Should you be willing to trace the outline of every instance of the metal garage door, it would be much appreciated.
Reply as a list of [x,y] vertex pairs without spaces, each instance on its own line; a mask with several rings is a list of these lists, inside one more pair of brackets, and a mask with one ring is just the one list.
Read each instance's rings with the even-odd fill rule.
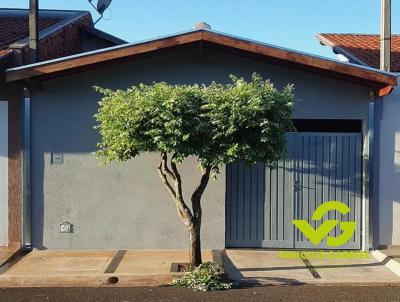
[[[334,249],[360,249],[361,203],[361,134],[357,133],[287,133],[287,154],[284,160],[279,161],[276,167],[270,168],[261,163],[252,167],[245,166],[243,162],[227,166],[226,234],[226,247],[300,248],[315,249],[324,249],[329,248],[326,243],[326,237],[320,244],[316,245],[309,242],[308,238],[293,225],[292,219],[305,220],[316,230],[326,219],[336,219],[340,221],[356,221],[356,229],[350,241]],[[312,220],[311,217],[316,208],[325,202],[334,200],[341,201],[352,210],[346,215],[331,210],[320,220]],[[328,235],[334,237],[341,235],[340,223]]]

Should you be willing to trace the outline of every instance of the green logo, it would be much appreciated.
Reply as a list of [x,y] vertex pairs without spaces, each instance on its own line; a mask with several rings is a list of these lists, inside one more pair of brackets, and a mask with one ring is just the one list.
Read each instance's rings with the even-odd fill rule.
[[[353,235],[355,231],[356,223],[355,221],[345,222],[341,222],[338,220],[327,220],[322,223],[316,230],[305,220],[292,220],[293,224],[315,245],[317,245],[327,236],[327,246],[339,246],[344,244],[350,240]],[[342,202],[336,201],[329,201],[324,203],[315,210],[312,216],[312,220],[321,220],[326,213],[334,209],[344,215],[350,212],[350,208]],[[335,228],[338,223],[343,234],[336,237],[332,237],[328,236],[329,232]]]

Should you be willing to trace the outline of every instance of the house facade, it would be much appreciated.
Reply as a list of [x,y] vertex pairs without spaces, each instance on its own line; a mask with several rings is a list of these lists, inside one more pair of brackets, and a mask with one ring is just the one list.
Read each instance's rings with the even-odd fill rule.
[[[371,226],[378,219],[370,209],[369,203],[372,198],[375,159],[372,155],[375,103],[382,103],[397,83],[396,76],[367,67],[335,61],[203,29],[183,33],[132,44],[114,47],[10,69],[6,71],[7,81],[10,85],[30,83],[30,167],[23,176],[31,182],[28,203],[30,224],[24,230],[32,240],[23,243],[41,249],[167,249],[188,247],[188,234],[178,218],[173,204],[157,173],[159,154],[146,154],[124,163],[114,163],[101,167],[93,156],[99,137],[93,116],[97,112],[99,96],[92,86],[123,90],[133,85],[163,81],[173,84],[208,84],[213,81],[226,83],[230,74],[246,78],[257,72],[280,88],[292,83],[295,88],[295,108],[293,118],[296,130],[287,134],[287,157],[281,160],[276,167],[267,167],[262,163],[249,168],[240,163],[222,168],[217,180],[210,182],[203,197],[202,247],[213,249],[232,247],[311,249],[331,248],[324,239],[320,244],[314,245],[294,227],[292,219],[304,219],[317,228],[323,221],[313,221],[312,214],[323,203],[334,200],[342,201],[351,211],[344,216],[332,210],[323,218],[356,222],[356,229],[351,239],[341,249],[367,249],[374,246],[370,239]],[[186,195],[193,190],[200,176],[196,168],[196,158],[189,158],[180,166]],[[340,236],[341,230],[338,226],[329,233],[333,237]]]
[[[29,102],[25,102],[29,97],[28,85],[7,82],[5,71],[9,68],[26,65],[30,62],[29,55],[29,44],[28,9],[10,9],[0,8],[0,246],[12,244],[19,245],[23,240],[23,229],[30,221],[29,211],[24,206],[29,195],[30,187],[25,171],[29,168],[29,150],[25,148],[29,143],[29,119],[24,120],[24,116],[29,117]],[[38,20],[38,33],[39,39],[38,60],[43,61],[125,43],[126,42],[94,28],[90,12],[81,11],[40,10]]]
[[[371,209],[375,214],[377,218],[373,226],[374,231],[373,234],[375,245],[400,245],[400,189],[398,185],[400,178],[400,121],[398,117],[400,110],[400,91],[398,87],[395,87],[392,93],[384,98],[384,102],[377,102],[375,112],[375,154],[376,164],[374,170],[375,180],[373,186],[373,201],[371,204]],[[318,34],[317,37],[321,44],[331,47],[336,54],[340,54],[349,61],[362,66],[367,66],[379,68],[380,48],[380,39],[379,35],[362,34]],[[400,72],[400,35],[393,35],[391,41],[392,46],[391,57],[391,71],[398,76]]]

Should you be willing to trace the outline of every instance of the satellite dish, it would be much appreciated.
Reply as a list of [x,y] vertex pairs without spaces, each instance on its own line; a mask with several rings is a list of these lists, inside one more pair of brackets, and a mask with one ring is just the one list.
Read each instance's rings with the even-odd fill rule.
[[96,6],[91,2],[94,0],[88,0],[89,2],[96,11],[100,14],[100,18],[93,23],[95,24],[102,19],[103,15],[103,14],[107,8],[108,8],[112,1],[113,0],[98,0]]
[[107,8],[108,8],[112,1],[113,0],[99,0],[97,3],[97,9],[96,9],[101,16]]

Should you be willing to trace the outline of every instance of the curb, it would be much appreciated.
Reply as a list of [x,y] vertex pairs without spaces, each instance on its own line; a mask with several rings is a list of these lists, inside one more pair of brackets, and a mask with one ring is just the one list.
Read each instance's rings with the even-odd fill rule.
[[[45,275],[39,275],[32,277],[32,275],[12,276],[0,276],[0,287],[4,288],[7,287],[44,287],[48,288],[53,287],[131,287],[154,286],[161,286],[170,283],[173,277],[172,275],[151,275],[143,276],[119,274],[90,274],[88,275],[72,275],[60,277],[61,276]],[[117,282],[109,282],[109,277],[117,277]]]
[[400,263],[396,261],[379,250],[375,250],[370,253],[380,262],[381,262],[390,270],[396,275],[400,277]]

